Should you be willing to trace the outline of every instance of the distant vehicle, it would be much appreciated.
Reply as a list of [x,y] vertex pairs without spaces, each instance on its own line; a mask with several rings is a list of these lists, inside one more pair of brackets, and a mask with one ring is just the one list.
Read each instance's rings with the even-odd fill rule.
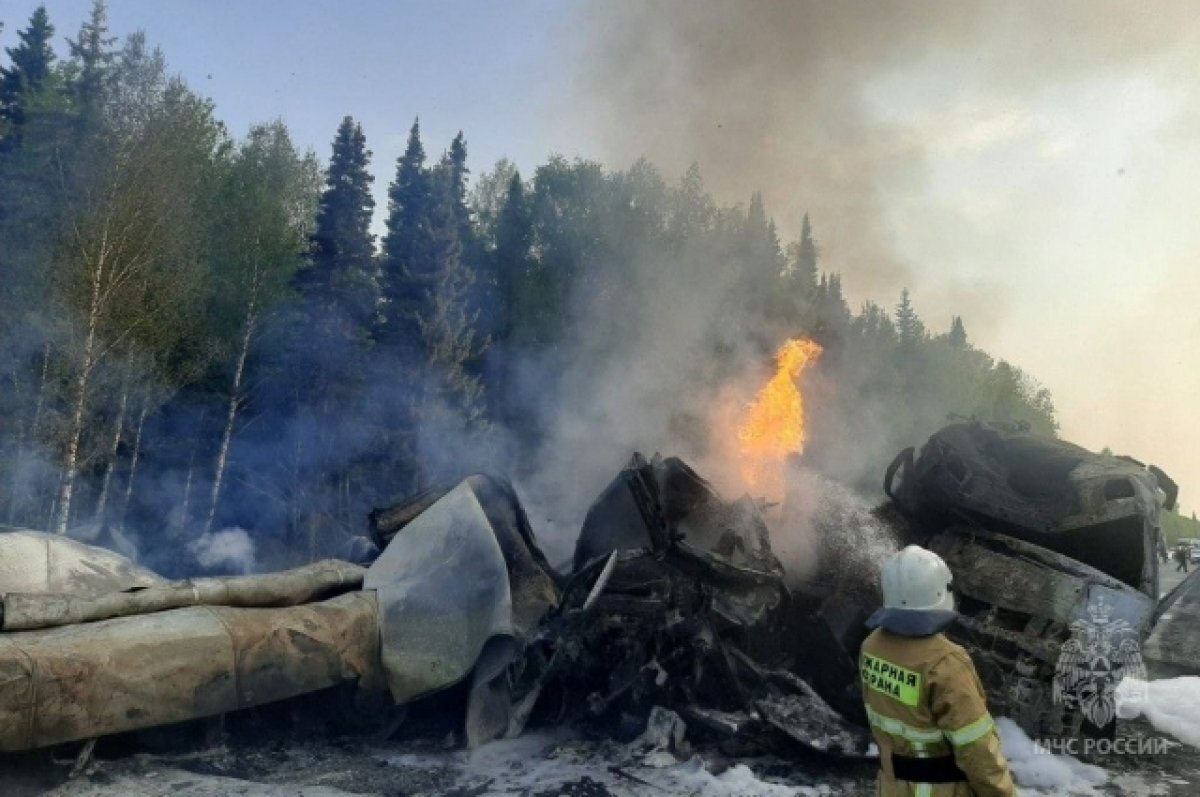
[[1188,554],[1189,562],[1194,563],[1200,563],[1200,539],[1192,538],[1179,538],[1172,547],[1172,552],[1179,547],[1184,546],[1188,549]]

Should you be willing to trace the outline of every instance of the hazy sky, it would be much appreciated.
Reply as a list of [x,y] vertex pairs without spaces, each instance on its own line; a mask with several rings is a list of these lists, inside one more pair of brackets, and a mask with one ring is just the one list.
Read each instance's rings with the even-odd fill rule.
[[[109,21],[116,35],[141,29],[195,89],[215,99],[218,114],[238,136],[252,123],[282,116],[299,142],[326,158],[335,127],[345,113],[361,120],[372,151],[379,208],[413,118],[420,115],[427,153],[435,157],[462,128],[476,175],[506,154],[527,174],[551,152],[595,158],[620,169],[645,153],[673,180],[695,159],[722,201],[743,201],[760,189],[786,238],[795,235],[802,213],[810,211],[826,269],[841,271],[851,300],[894,305],[903,286],[911,288],[916,308],[934,332],[948,328],[951,313],[962,315],[972,342],[1019,365],[1053,392],[1065,438],[1158,463],[1181,482],[1185,507],[1200,505],[1200,448],[1193,413],[1200,400],[1200,35],[1200,2],[941,3],[457,2],[186,0],[111,0]],[[46,2],[59,38],[75,34],[91,0]],[[3,46],[11,46],[36,2],[0,0]]]

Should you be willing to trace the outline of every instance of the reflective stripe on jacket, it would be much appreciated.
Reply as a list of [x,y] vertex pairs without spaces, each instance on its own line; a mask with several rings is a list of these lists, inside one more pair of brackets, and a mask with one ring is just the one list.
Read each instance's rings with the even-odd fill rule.
[[[904,637],[880,628],[873,631],[863,643],[859,661],[864,701],[874,737],[880,750],[879,796],[884,797],[1009,797],[1017,793],[992,720],[987,710],[985,694],[968,653],[940,633],[923,637]],[[916,758],[952,756],[967,780],[955,783],[923,784],[897,780],[893,774],[891,754]]]

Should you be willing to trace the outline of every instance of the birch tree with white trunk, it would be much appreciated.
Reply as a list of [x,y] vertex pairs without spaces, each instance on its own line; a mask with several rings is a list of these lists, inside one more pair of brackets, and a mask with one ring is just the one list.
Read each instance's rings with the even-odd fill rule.
[[306,243],[313,230],[321,179],[320,168],[312,154],[298,154],[284,123],[278,122],[253,128],[235,156],[225,180],[219,205],[222,216],[220,244],[213,262],[217,281],[215,315],[228,319],[226,329],[232,331],[235,322],[237,333],[228,336],[231,343],[227,348],[228,386],[223,426],[213,466],[208,505],[202,528],[205,534],[213,529],[226,481],[234,439],[247,398],[249,360],[265,313],[287,292],[290,281],[300,265]]
[[137,351],[167,378],[173,350],[195,325],[205,280],[196,251],[201,232],[198,220],[206,209],[205,180],[224,136],[219,125],[212,120],[212,107],[177,82],[167,85],[152,116],[136,130],[97,130],[83,156],[77,188],[64,198],[69,205],[67,234],[56,265],[60,300],[78,321],[74,345],[64,354],[71,372],[67,422],[53,530],[65,534],[71,520],[82,447],[89,429],[88,414],[97,369],[107,366],[115,353]]

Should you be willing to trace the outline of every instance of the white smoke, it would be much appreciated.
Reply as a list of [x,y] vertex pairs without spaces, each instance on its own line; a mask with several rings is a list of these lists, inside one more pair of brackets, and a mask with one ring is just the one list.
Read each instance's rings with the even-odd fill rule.
[[808,468],[796,467],[790,472],[788,497],[778,522],[772,524],[772,547],[787,571],[789,582],[795,586],[818,577],[835,582],[864,585],[873,590],[879,568],[899,547],[894,531],[872,513],[872,505],[844,486]]
[[187,545],[189,551],[201,567],[210,570],[223,570],[246,574],[253,572],[256,568],[254,542],[245,530],[234,527],[204,534]]

